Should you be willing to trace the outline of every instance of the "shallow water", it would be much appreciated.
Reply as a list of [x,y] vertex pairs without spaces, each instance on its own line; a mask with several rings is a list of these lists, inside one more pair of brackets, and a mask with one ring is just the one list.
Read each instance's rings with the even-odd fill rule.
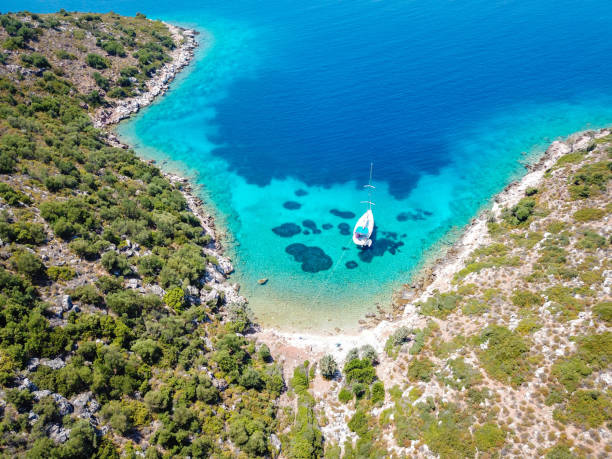
[[[262,324],[301,330],[329,330],[354,327],[364,313],[389,304],[392,288],[406,282],[427,251],[457,227],[461,227],[507,183],[525,172],[520,162],[556,138],[585,128],[602,126],[612,121],[612,46],[611,9],[602,1],[443,1],[362,1],[211,1],[198,7],[181,0],[169,2],[124,1],[21,2],[32,11],[67,9],[113,10],[129,15],[141,10],[150,16],[191,25],[205,31],[195,64],[179,78],[166,97],[117,129],[143,156],[173,162],[167,166],[186,171],[206,187],[203,192],[230,233],[229,248],[237,268],[235,276]],[[374,163],[376,238],[373,249],[362,252],[352,245],[350,232],[367,196],[360,186],[367,182],[370,161]],[[270,280],[262,287],[256,282],[263,277]]]

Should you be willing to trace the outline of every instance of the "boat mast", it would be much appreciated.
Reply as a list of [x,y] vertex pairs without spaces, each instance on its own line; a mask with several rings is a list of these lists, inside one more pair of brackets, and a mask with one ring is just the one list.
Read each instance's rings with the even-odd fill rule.
[[362,201],[362,203],[369,203],[369,208],[371,211],[372,205],[376,204],[371,201],[371,197],[372,191],[375,187],[371,185],[372,179],[373,162],[370,165],[370,172],[369,181],[368,185],[363,186],[368,189],[368,201]]

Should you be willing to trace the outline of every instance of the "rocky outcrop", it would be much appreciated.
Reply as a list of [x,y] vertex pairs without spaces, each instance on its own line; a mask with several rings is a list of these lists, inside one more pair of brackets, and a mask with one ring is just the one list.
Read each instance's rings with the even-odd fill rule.
[[179,45],[174,50],[170,52],[171,61],[163,65],[147,83],[147,90],[138,96],[122,100],[118,102],[111,108],[102,108],[97,111],[94,116],[94,126],[100,128],[111,124],[115,124],[137,112],[142,108],[150,104],[157,96],[161,95],[167,91],[170,83],[178,73],[182,69],[190,62],[194,55],[194,51],[198,44],[195,37],[196,33],[194,30],[180,28],[166,23],[174,40]]

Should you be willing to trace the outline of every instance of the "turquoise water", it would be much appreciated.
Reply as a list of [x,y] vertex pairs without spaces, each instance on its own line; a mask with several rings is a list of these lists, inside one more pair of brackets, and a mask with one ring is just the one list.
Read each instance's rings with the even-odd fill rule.
[[[128,15],[140,10],[152,16],[193,26],[203,31],[196,61],[175,83],[168,95],[117,129],[142,156],[167,162],[166,167],[182,171],[204,186],[202,192],[228,233],[228,246],[237,268],[232,280],[238,281],[262,324],[302,330],[352,328],[364,313],[389,304],[392,289],[407,281],[426,253],[470,220],[503,186],[526,172],[520,163],[543,149],[551,140],[586,128],[604,126],[612,121],[611,9],[601,0],[571,1],[369,1],[211,1],[198,6],[179,0],[172,2],[25,2],[19,7],[37,11],[64,9],[114,10]],[[374,163],[376,238],[372,249],[362,252],[352,245],[350,233],[367,197],[361,186],[367,182],[370,162]],[[270,280],[262,287],[256,282],[263,277]]]

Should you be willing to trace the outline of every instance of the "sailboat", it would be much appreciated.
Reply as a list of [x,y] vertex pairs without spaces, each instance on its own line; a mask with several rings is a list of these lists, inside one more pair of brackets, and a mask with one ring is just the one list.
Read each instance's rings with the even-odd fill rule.
[[373,244],[370,238],[374,229],[374,217],[372,211],[372,206],[375,205],[371,200],[372,190],[376,188],[371,185],[372,181],[372,173],[373,163],[370,164],[370,176],[368,185],[363,186],[368,189],[368,200],[361,202],[369,204],[369,208],[358,220],[355,225],[353,232],[353,242],[360,247],[369,247]]

